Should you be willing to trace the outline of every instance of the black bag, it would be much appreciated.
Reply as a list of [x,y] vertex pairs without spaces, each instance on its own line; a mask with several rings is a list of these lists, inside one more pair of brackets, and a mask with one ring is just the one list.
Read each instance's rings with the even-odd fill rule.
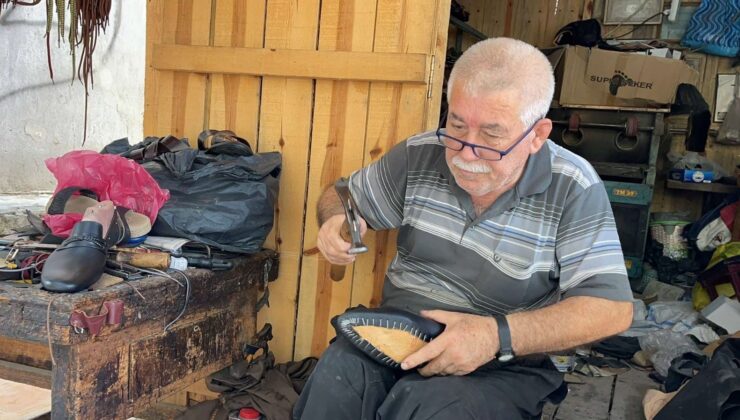
[[606,44],[602,38],[601,33],[601,26],[597,19],[589,19],[569,23],[560,29],[556,35],[554,41],[555,45],[576,45],[588,47],[602,47]]
[[[277,201],[281,166],[281,154],[276,152],[237,155],[230,153],[216,153],[215,146],[207,150],[171,148],[174,152],[164,151],[142,165],[163,189],[169,189],[170,198],[160,210],[151,232],[152,235],[181,237],[204,243],[225,251],[244,253],[254,253],[260,250],[273,225],[275,205]],[[142,143],[132,146],[122,139],[105,146],[107,151],[120,154],[140,147]]]

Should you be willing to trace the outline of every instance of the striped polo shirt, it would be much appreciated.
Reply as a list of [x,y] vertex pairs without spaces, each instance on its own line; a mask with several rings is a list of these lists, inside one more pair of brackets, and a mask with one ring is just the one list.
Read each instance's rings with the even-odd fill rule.
[[516,186],[503,194],[480,217],[475,214],[470,196],[458,186],[445,161],[445,148],[438,141],[434,132],[427,132],[410,138],[398,144],[377,161],[350,175],[350,190],[364,219],[375,230],[398,228],[397,252],[386,273],[382,306],[399,308],[417,312],[422,309],[441,309],[480,314],[503,314],[542,307],[572,296],[591,296],[628,302],[632,297],[613,215],[603,183],[587,161],[548,140],[537,153],[529,157],[526,168]]

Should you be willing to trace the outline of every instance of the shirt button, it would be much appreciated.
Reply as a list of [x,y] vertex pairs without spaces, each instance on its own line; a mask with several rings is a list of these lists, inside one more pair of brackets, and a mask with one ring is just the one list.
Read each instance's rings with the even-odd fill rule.
[[495,262],[500,262],[501,258],[500,255],[496,254],[494,254],[493,258]]

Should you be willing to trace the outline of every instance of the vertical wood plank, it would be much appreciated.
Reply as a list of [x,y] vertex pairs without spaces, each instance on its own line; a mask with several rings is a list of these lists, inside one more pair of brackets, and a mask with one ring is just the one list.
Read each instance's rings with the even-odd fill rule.
[[[169,134],[179,137],[188,137],[193,145],[204,124],[206,84],[207,75],[154,70],[149,67],[147,74],[160,73],[152,78],[152,86],[148,89],[146,113],[148,117],[145,122],[145,135],[163,136]],[[150,46],[157,42],[184,45],[209,45],[210,31],[211,1],[182,0],[174,1],[154,0],[148,6],[155,18],[161,17],[161,28],[151,30],[148,34],[148,45]]]
[[[548,47],[552,45],[553,38],[559,29],[568,23],[581,19],[587,19],[593,16],[594,0],[542,0],[521,2],[474,0],[462,0],[460,2],[470,14],[469,25],[492,37],[505,36],[516,38],[532,44],[538,47]],[[471,36],[465,36],[462,47],[466,49],[476,41]],[[450,42],[454,43],[455,28],[450,31]]]
[[[259,152],[278,151],[282,153],[283,167],[275,226],[265,245],[280,252],[280,271],[278,279],[270,285],[270,307],[263,308],[258,315],[258,325],[268,322],[272,323],[275,337],[270,344],[278,360],[290,360],[293,354],[298,286],[303,245],[309,151],[314,84],[313,80],[264,77],[262,84],[259,133]],[[265,48],[316,49],[320,0],[269,0],[267,4],[265,30]]]
[[595,0],[584,0],[583,3],[583,7],[582,12],[580,18],[581,20],[585,20],[593,18],[594,12],[594,4]]
[[537,47],[542,48],[554,46],[553,40],[559,29],[571,22],[575,21],[580,19],[584,9],[586,0],[549,0],[547,10],[545,10],[546,18],[546,25],[544,31],[540,33],[536,45]]
[[146,47],[145,90],[144,119],[143,129],[145,135],[157,132],[156,126],[158,119],[158,112],[159,92],[158,87],[160,83],[160,77],[162,72],[155,70],[152,65],[153,45],[162,42],[162,31],[164,24],[164,1],[148,1],[147,6]]
[[[370,102],[368,112],[368,130],[365,150],[364,165],[376,160],[399,142],[411,135],[436,127],[439,114],[439,100],[426,101],[428,86],[376,82],[371,84]],[[419,1],[380,0],[378,4],[378,11],[375,47],[376,52],[418,52],[439,51],[439,45],[446,45],[444,30],[434,33],[412,30],[427,21],[446,21],[449,17],[449,1],[437,1],[435,7],[426,7]],[[388,232],[368,233],[365,240],[370,252],[355,263],[355,276],[352,293],[352,305],[377,306],[380,302],[386,268],[395,255],[397,231]],[[437,79],[438,86],[432,88],[441,91],[441,79]]]
[[[258,148],[257,135],[259,116],[261,78],[246,76],[211,74],[209,111],[207,127],[215,129],[228,129],[247,139],[253,147]],[[263,46],[266,0],[217,0],[215,10],[213,46],[249,47],[258,48]]]
[[447,45],[448,41],[447,38],[449,31],[447,30],[450,14],[450,6],[451,0],[437,0],[436,11],[436,23],[432,29],[431,47],[430,51],[434,58],[432,65],[431,76],[429,82],[432,86],[428,87],[426,120],[424,125],[428,129],[437,128],[440,118],[440,109],[443,87]]
[[512,12],[511,29],[510,37],[522,40],[533,45],[537,43],[541,33],[545,32],[547,15],[545,10],[549,3],[545,1],[534,1],[528,2],[524,2],[513,2]]
[[[322,191],[341,176],[345,176],[362,166],[362,158],[365,135],[369,82],[318,80],[316,86],[309,180],[307,215],[305,229],[307,247],[314,247],[319,226],[316,221],[316,203]],[[342,312],[349,306],[353,272],[352,267],[348,267],[342,281],[334,282],[329,277],[330,264],[317,254],[304,257],[301,273],[301,291],[299,299],[295,354],[296,358],[320,354],[326,347],[330,338],[334,336],[334,331],[329,322],[332,316]],[[319,46],[319,50],[356,51],[372,51],[376,2],[357,0],[337,1],[322,1]]]

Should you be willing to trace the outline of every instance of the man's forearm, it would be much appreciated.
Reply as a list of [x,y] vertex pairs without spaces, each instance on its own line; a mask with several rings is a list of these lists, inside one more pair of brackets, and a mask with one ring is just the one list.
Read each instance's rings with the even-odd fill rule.
[[518,355],[522,355],[563,350],[571,348],[617,334],[629,328],[632,318],[632,303],[612,301],[593,297],[578,296],[569,298],[550,306],[536,310],[511,314],[506,317],[510,326],[514,352]]
[[344,214],[344,209],[340,199],[332,184],[324,190],[319,199],[317,207],[317,217],[319,226],[323,225],[326,221],[326,220],[335,215]]

